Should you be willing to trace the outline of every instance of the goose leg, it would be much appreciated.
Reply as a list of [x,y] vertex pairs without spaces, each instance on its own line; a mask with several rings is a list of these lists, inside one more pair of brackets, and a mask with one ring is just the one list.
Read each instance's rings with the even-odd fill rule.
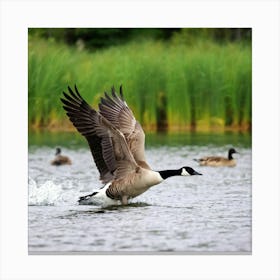
[[121,203],[122,201],[122,205],[127,205],[128,203],[128,201],[127,196],[122,196]]

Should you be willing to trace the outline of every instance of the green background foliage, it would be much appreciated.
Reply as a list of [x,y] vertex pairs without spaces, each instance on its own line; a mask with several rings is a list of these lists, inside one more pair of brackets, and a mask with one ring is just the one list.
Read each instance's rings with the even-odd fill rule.
[[28,47],[28,80],[29,124],[30,128],[54,128],[62,130],[68,127],[69,123],[61,104],[60,99],[63,91],[67,91],[67,85],[72,87],[76,84],[81,94],[92,106],[96,107],[104,91],[109,91],[113,84],[117,89],[122,84],[126,100],[137,118],[146,130],[154,131],[158,130],[165,131],[200,130],[205,131],[232,129],[250,130],[251,124],[252,84],[252,62],[251,29],[195,29],[190,29],[30,29]]

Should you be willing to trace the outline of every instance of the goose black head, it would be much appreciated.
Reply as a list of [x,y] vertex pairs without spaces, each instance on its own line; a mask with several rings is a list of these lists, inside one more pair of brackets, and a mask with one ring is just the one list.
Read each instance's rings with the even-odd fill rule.
[[231,159],[229,160],[233,159],[232,154],[237,153],[238,153],[234,148],[230,148],[228,154],[228,159]]
[[60,148],[56,148],[56,151],[55,155],[59,155],[61,153],[61,149]]
[[182,167],[181,170],[181,176],[185,176],[196,175],[202,175],[202,174],[194,170],[193,168],[189,167]]
[[238,153],[234,148],[230,148],[229,151],[229,153],[233,154],[234,153]]

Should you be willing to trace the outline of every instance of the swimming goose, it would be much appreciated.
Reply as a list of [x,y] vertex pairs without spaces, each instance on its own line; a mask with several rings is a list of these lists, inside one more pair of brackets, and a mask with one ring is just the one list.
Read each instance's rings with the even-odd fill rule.
[[120,94],[118,96],[113,86],[111,96],[105,92],[105,97],[102,97],[99,106],[99,112],[93,108],[82,98],[75,84],[75,92],[68,86],[69,93],[63,92],[64,96],[61,100],[69,118],[78,131],[85,137],[89,145],[94,160],[100,174],[100,180],[105,184],[104,187],[90,194],[79,199],[79,204],[87,204],[96,203],[98,200],[107,204],[115,204],[119,201],[124,205],[128,203],[128,200],[137,196],[148,190],[151,186],[159,184],[164,180],[172,176],[202,175],[190,167],[184,167],[174,170],[153,171],[147,163],[144,152],[145,138],[144,131],[125,101],[123,96],[122,87],[120,87]]
[[64,164],[70,165],[72,164],[71,159],[70,161],[69,157],[61,155],[61,150],[60,148],[56,148],[55,159],[51,161],[51,164],[54,165],[58,166],[61,165],[66,165]]
[[236,165],[236,161],[232,156],[233,153],[238,153],[234,148],[230,148],[228,152],[228,158],[223,157],[215,156],[204,157],[200,159],[193,159],[196,161],[202,166],[215,166],[213,167],[222,166],[227,166],[232,167]]

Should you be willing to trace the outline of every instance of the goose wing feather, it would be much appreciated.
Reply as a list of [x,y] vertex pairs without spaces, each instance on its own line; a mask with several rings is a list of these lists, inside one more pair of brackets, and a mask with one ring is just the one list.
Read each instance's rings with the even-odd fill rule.
[[207,162],[211,161],[215,162],[225,160],[227,159],[222,157],[216,156],[212,156],[208,157],[205,157],[199,160],[202,161],[209,161]]
[[100,174],[100,179],[104,184],[114,179],[118,179],[137,169],[138,167],[127,145],[124,135],[109,121],[103,116],[91,107],[82,97],[79,93],[77,88],[75,85],[75,94],[69,86],[68,88],[69,94],[63,92],[64,96],[61,100],[65,106],[63,106],[69,118],[78,131],[87,139],[93,158]]
[[120,96],[118,96],[113,86],[111,96],[105,92],[105,97],[101,98],[101,102],[99,104],[99,113],[103,116],[115,126],[119,130],[124,134],[126,140],[130,150],[137,163],[145,163],[144,167],[150,169],[150,167],[146,164],[145,153],[145,134],[141,126],[134,116],[131,110],[128,106],[124,99],[122,89],[122,85],[120,88]]

